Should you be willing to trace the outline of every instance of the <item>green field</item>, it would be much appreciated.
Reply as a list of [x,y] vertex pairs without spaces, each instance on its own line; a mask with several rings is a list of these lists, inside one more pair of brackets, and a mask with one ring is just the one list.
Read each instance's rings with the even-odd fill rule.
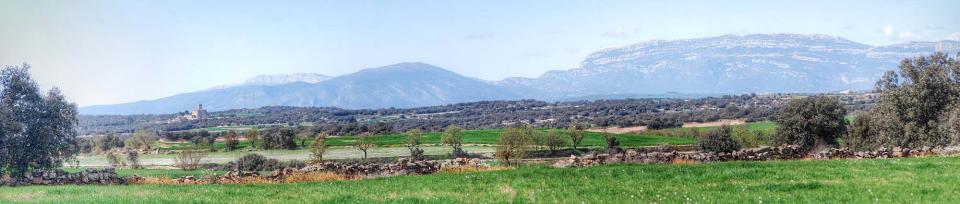
[[[753,131],[770,131],[775,130],[777,126],[775,122],[767,121],[763,121],[765,122],[753,122],[741,125],[734,125],[730,126],[733,127],[746,126],[748,130]],[[715,130],[719,128],[719,126],[712,126],[710,127],[695,127],[695,128],[700,130],[701,131],[711,131]],[[675,130],[678,129],[691,129],[689,128],[671,128]]]
[[[678,145],[693,144],[697,141],[692,138],[667,137],[652,135],[644,135],[628,133],[626,134],[611,134],[617,136],[622,146],[628,147],[649,146],[653,146],[662,143]],[[468,130],[463,132],[463,144],[481,144],[490,145],[495,144],[500,134],[504,131],[501,129],[488,129],[484,130]],[[375,144],[382,147],[401,147],[406,141],[406,137],[401,134],[388,134],[386,135],[377,135],[372,137]],[[581,147],[600,146],[606,145],[601,133],[591,132],[587,132],[586,136],[580,145]],[[351,146],[356,141],[356,137],[352,136],[334,136],[327,139],[327,145],[332,146]],[[422,144],[432,145],[436,145],[441,143],[442,133],[438,132],[430,132],[422,134]],[[187,148],[191,148],[193,145],[189,143],[163,143],[162,148],[169,150],[177,150]],[[241,149],[249,147],[248,141],[240,141],[239,146]],[[217,142],[214,144],[216,149],[224,149],[224,142]],[[313,141],[308,141],[307,144],[312,144]],[[569,141],[568,137],[563,138]]]
[[556,169],[547,167],[535,166],[511,170],[457,174],[443,173],[431,175],[381,178],[355,181],[341,181],[287,184],[228,185],[181,185],[93,186],[36,186],[9,188],[0,188],[0,200],[4,203],[36,202],[51,203],[205,203],[216,202],[239,203],[359,203],[382,202],[417,203],[500,203],[512,202],[553,203],[828,203],[948,203],[960,200],[960,157],[931,157],[921,158],[855,160],[742,162],[675,165],[614,165],[585,168]]

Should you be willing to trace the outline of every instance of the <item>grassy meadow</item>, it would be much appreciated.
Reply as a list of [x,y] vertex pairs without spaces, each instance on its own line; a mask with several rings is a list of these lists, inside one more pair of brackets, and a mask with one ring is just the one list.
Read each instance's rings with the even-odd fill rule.
[[[662,143],[678,145],[693,144],[696,142],[694,138],[670,137],[648,134],[624,133],[626,134],[610,134],[616,136],[623,146],[629,147],[648,146],[652,146]],[[463,131],[463,144],[486,145],[494,145],[504,129],[485,129],[483,130],[469,130]],[[372,136],[373,143],[380,147],[402,147],[406,140],[406,136],[402,134],[386,134]],[[587,132],[586,136],[583,140],[580,146],[584,147],[595,146],[604,146],[605,144],[602,133],[592,132]],[[327,146],[350,146],[354,144],[356,140],[356,136],[333,136],[327,139]],[[422,134],[422,143],[426,145],[441,145],[442,132],[427,132]],[[191,143],[182,142],[162,143],[161,148],[169,150],[177,150],[194,147]],[[239,146],[241,149],[250,147],[249,141],[239,141]],[[224,142],[217,142],[214,144],[216,149],[225,149]],[[314,142],[309,140],[306,143],[308,146]],[[564,135],[562,137],[569,142],[569,138]],[[558,130],[563,134],[564,130]],[[549,130],[539,130],[545,132]]]
[[282,184],[219,185],[141,185],[119,186],[36,186],[0,188],[0,202],[7,203],[207,203],[216,202],[239,203],[359,203],[382,202],[410,203],[651,203],[939,203],[960,198],[960,161],[959,157],[929,157],[922,158],[847,160],[743,162],[727,162],[696,164],[668,164],[646,165],[630,164],[558,169],[541,166],[527,166],[512,170],[466,173],[442,173],[430,175],[393,177],[359,180]]

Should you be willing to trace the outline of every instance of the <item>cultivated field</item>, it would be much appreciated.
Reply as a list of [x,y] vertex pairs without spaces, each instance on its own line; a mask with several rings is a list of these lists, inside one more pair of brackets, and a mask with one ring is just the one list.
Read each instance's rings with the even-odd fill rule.
[[[700,164],[612,165],[583,168],[556,169],[542,166],[530,166],[509,170],[457,174],[453,173],[328,182],[283,184],[231,185],[142,185],[120,186],[32,186],[0,189],[0,199],[6,203],[28,203],[35,202],[58,203],[205,203],[213,202],[276,203],[342,203],[346,202],[451,203],[504,203],[509,202],[558,203],[605,202],[628,203],[851,203],[935,203],[960,198],[960,157],[929,157],[921,158],[847,160],[746,162],[725,162]],[[156,171],[183,172],[178,170],[152,170]]]
[[[239,141],[240,150],[230,151],[224,151],[225,147],[223,141],[214,143],[216,151],[209,153],[204,161],[208,163],[224,163],[235,160],[246,154],[255,153],[283,161],[296,160],[304,161],[309,159],[310,152],[306,149],[288,150],[252,150],[248,141]],[[463,131],[463,140],[465,150],[470,153],[492,153],[495,149],[494,145],[502,132],[502,129]],[[675,145],[687,145],[696,143],[695,138],[681,137],[669,137],[653,135],[644,135],[632,133],[615,134],[623,147],[653,146],[661,143]],[[409,150],[402,146],[406,140],[405,136],[401,134],[371,136],[377,147],[369,150],[369,158],[409,156]],[[350,146],[356,141],[356,137],[350,136],[336,136],[328,139],[327,145],[332,146],[324,156],[325,159],[357,159],[362,157],[362,153]],[[423,140],[425,155],[445,155],[450,153],[450,147],[441,145],[441,133],[437,132],[423,133]],[[173,166],[175,154],[145,154],[140,157],[141,163],[146,166]],[[105,155],[78,155],[79,166],[86,167],[103,167],[109,165]],[[601,133],[588,132],[579,147],[599,147],[605,144]],[[161,144],[161,149],[168,150],[180,150],[193,147],[193,144],[186,142],[166,142]],[[314,141],[307,141],[308,148]]]

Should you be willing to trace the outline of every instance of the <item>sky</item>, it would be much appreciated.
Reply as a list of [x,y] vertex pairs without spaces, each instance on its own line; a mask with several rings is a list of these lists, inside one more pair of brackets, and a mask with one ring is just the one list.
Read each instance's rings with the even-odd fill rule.
[[956,14],[960,0],[791,1],[569,1],[559,0],[503,1],[233,1],[175,0],[164,1],[136,0],[0,0],[0,65],[31,64],[33,76],[43,88],[60,87],[69,99],[81,106],[111,104],[153,99],[240,82],[247,78],[265,74],[318,73],[333,76],[347,74],[363,69],[405,62],[423,62],[446,68],[466,76],[496,81],[508,77],[537,77],[545,71],[576,68],[587,55],[604,48],[618,47],[655,39],[681,39],[733,34],[774,33],[821,34],[837,36],[871,45],[884,45],[911,41],[960,40],[960,18]]

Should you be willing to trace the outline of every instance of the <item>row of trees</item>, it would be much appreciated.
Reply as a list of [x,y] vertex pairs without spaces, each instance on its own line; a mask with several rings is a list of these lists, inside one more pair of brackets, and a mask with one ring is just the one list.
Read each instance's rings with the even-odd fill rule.
[[876,90],[881,93],[881,98],[878,104],[872,109],[866,112],[858,112],[844,141],[848,147],[860,150],[870,150],[882,147],[899,146],[917,148],[925,146],[937,146],[952,145],[960,143],[960,65],[956,57],[952,58],[941,52],[933,55],[903,60],[897,71],[889,71],[876,83]]
[[[847,111],[836,98],[823,96],[810,97],[794,100],[781,109],[776,118],[777,128],[770,141],[774,145],[789,144],[799,145],[803,151],[812,151],[820,148],[842,146],[859,151],[875,150],[879,148],[900,147],[920,148],[925,147],[938,147],[960,144],[960,61],[941,52],[932,55],[902,60],[898,70],[888,72],[876,83],[876,90],[881,96],[879,102],[867,111],[854,113],[852,122],[846,121]],[[737,150],[744,144],[754,144],[742,139],[738,141],[729,127],[724,127],[701,138],[699,144],[701,150],[727,152]]]

